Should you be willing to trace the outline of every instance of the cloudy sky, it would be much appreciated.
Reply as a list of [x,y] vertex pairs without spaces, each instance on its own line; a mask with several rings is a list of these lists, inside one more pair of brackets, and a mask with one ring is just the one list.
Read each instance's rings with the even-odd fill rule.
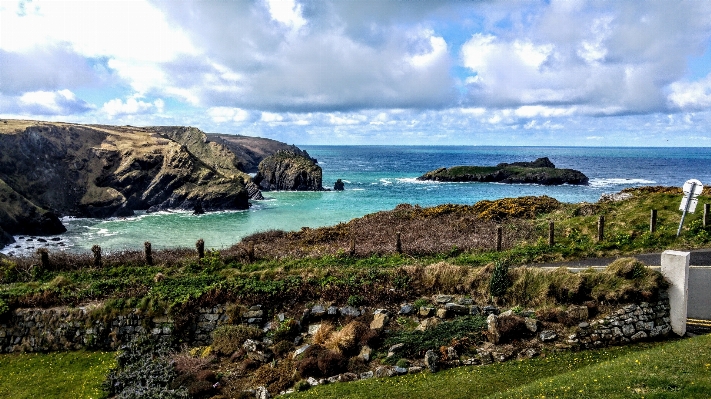
[[665,146],[711,146],[711,1],[493,1],[361,0],[47,1],[0,1],[0,117],[91,123],[145,125],[194,125],[206,131],[262,136],[297,144],[441,144],[490,145]]

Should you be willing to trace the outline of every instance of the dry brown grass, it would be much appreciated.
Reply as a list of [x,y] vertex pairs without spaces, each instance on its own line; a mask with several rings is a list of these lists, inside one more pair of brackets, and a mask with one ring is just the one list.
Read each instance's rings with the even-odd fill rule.
[[363,335],[367,332],[368,327],[357,321],[352,321],[341,329],[330,334],[323,344],[327,348],[340,353],[347,353],[353,351]]
[[318,330],[314,334],[312,340],[314,344],[322,345],[328,340],[335,329],[333,325],[329,322],[323,322]]
[[[396,233],[401,233],[402,253],[415,256],[475,250],[490,250],[496,247],[496,228],[503,221],[490,217],[496,204],[485,207],[450,204],[427,208],[405,204],[398,205],[394,210],[379,212],[333,226],[313,229],[305,227],[295,232],[272,230],[254,234],[244,238],[241,242],[221,253],[225,258],[246,262],[250,242],[254,243],[255,257],[259,259],[310,258],[350,254],[351,240],[355,240],[354,256],[363,257],[396,253]],[[530,218],[542,211],[544,205],[551,206],[553,199],[536,202],[529,197],[524,197],[534,205],[523,204],[519,207],[509,204],[507,212],[515,208],[518,219],[511,218],[504,220],[503,249],[510,248],[524,241],[536,240],[534,224]]]

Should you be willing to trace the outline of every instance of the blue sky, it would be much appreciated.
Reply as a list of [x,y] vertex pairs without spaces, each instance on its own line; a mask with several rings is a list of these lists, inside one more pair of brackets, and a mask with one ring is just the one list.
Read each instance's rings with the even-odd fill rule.
[[711,1],[678,1],[405,1],[391,0],[326,1],[274,0],[234,1],[14,1],[0,0],[0,117],[125,125],[192,125],[207,131],[261,136],[298,144],[408,144],[635,146],[708,146],[711,142]]

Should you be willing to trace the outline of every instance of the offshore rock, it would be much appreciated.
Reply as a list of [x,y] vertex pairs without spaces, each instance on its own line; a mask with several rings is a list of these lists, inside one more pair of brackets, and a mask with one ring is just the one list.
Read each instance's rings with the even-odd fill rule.
[[559,169],[547,158],[540,158],[532,162],[501,163],[496,166],[457,166],[449,168],[440,168],[426,173],[418,178],[418,180],[429,180],[447,182],[490,182],[515,183],[529,183],[547,185],[559,185],[563,184],[588,185],[588,177],[579,171],[571,169]]
[[264,159],[259,165],[259,171],[254,178],[255,183],[259,184],[262,189],[268,191],[274,190],[295,191],[322,191],[322,171],[312,158],[303,155],[292,151],[280,151],[275,154]]
[[337,179],[337,180],[334,184],[334,190],[337,191],[343,191],[344,189],[344,184],[342,180],[343,179]]

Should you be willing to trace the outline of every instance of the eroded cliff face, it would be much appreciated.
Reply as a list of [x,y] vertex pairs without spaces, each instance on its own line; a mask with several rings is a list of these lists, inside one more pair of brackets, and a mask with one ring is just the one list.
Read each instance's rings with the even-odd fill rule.
[[[132,215],[134,210],[193,209],[199,202],[204,210],[247,209],[249,176],[238,170],[232,153],[224,147],[201,141],[205,134],[194,128],[147,128],[68,124],[9,120],[0,122],[0,180],[5,183],[0,188],[0,213],[1,228],[11,234],[56,234],[62,230],[51,227],[59,222],[54,214],[84,217],[103,217]],[[39,228],[31,231],[21,229],[32,218],[45,221]]]
[[319,191],[323,190],[322,183],[322,170],[310,157],[290,151],[280,151],[275,154],[264,159],[259,165],[259,171],[253,180],[264,190],[309,191]]

